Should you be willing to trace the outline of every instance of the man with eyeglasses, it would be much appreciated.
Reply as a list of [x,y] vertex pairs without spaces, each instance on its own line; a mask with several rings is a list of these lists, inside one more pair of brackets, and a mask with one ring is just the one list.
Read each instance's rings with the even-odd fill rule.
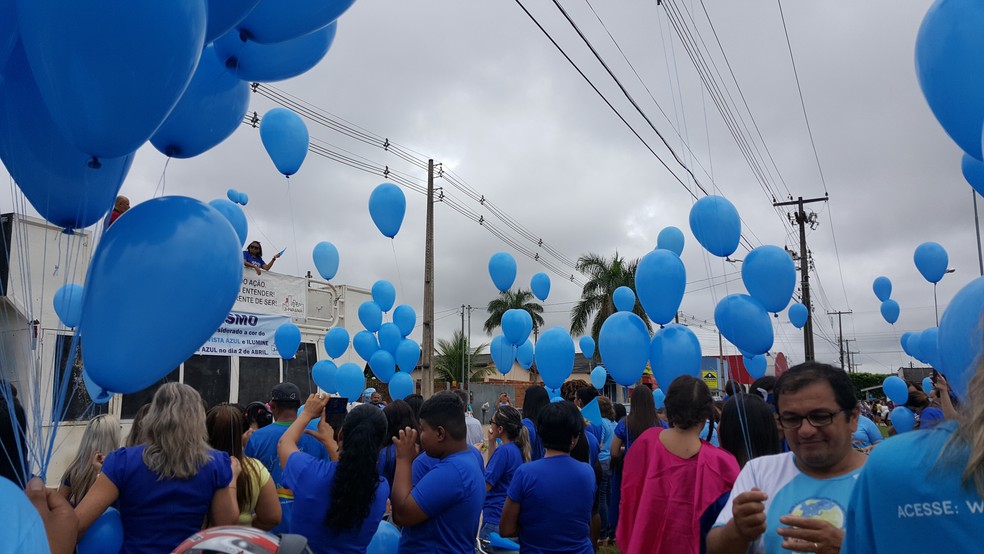
[[777,380],[774,390],[778,421],[792,452],[756,458],[748,462],[739,475],[728,501],[707,537],[707,553],[724,554],[806,552],[828,554],[837,554],[845,534],[844,523],[850,496],[867,457],[852,448],[852,435],[857,428],[860,410],[851,381],[845,372],[827,364],[809,362],[792,367]]

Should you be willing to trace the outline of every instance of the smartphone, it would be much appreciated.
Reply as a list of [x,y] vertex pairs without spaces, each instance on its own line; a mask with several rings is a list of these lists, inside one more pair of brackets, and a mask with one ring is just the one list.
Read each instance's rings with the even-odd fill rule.
[[346,414],[347,410],[348,399],[343,397],[331,397],[325,407],[324,411],[325,415]]

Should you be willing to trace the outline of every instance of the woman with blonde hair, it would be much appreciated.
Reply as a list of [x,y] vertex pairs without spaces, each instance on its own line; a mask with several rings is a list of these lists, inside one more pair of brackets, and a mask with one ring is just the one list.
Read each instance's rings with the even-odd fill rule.
[[114,416],[110,414],[101,414],[91,419],[87,425],[76,456],[65,471],[58,492],[74,506],[78,505],[91,487],[100,471],[106,455],[120,447],[121,429],[120,421]]
[[501,406],[492,416],[488,433],[488,445],[489,459],[485,469],[486,495],[482,515],[483,524],[480,530],[480,539],[487,540],[493,532],[498,533],[501,514],[514,473],[522,464],[531,460],[531,448],[528,430],[522,422],[522,417],[519,411],[511,406]]
[[208,434],[208,441],[211,447],[228,454],[239,461],[241,471],[236,481],[236,497],[240,513],[238,524],[255,527],[269,532],[281,522],[282,513],[275,486],[268,470],[259,460],[243,455],[243,436],[242,429],[244,425],[243,412],[236,406],[228,404],[219,404],[206,413],[206,426]]
[[158,389],[142,422],[141,445],[121,448],[106,456],[101,472],[83,500],[76,508],[80,537],[110,505],[118,501],[124,534],[123,553],[144,552],[169,552],[191,534],[201,529],[207,516],[214,525],[233,525],[239,517],[236,494],[236,480],[240,471],[239,461],[209,447],[205,424],[205,412],[200,395],[190,386],[178,383],[166,383]]

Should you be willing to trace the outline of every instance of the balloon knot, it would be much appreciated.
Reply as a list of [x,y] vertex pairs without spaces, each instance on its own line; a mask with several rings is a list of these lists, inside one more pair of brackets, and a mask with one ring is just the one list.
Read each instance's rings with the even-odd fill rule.
[[74,230],[71,228],[66,227],[66,228],[62,230],[62,233],[70,236],[75,234]]
[[228,69],[234,70],[238,68],[238,58],[234,56],[231,56],[226,59],[225,63],[225,67]]
[[89,160],[87,164],[88,167],[92,169],[99,169],[103,166],[102,165],[98,159],[98,158],[94,156],[89,159]]
[[242,42],[247,42],[252,39],[251,33],[250,33],[246,30],[240,30],[239,37]]

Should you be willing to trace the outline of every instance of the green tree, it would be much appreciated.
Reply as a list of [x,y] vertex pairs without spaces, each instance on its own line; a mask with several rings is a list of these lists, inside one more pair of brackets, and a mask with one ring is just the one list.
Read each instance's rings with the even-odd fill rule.
[[[592,317],[590,328],[591,335],[597,344],[601,328],[605,320],[617,311],[613,302],[612,295],[617,288],[624,285],[635,291],[635,275],[639,260],[626,260],[616,252],[611,259],[592,253],[588,253],[578,258],[576,269],[586,275],[588,279],[583,288],[581,298],[571,311],[571,334],[575,336],[584,334]],[[642,318],[651,333],[652,327],[638,299],[632,311]]]
[[[460,383],[465,380],[469,346],[461,331],[455,331],[450,340],[438,339],[436,353],[434,361],[435,378],[441,380]],[[471,349],[471,356],[470,381],[480,381],[495,370],[493,366],[480,367],[475,364],[475,358],[479,355],[489,346],[486,342]]]
[[502,317],[509,309],[522,309],[528,312],[532,318],[534,330],[540,329],[544,323],[542,316],[543,307],[535,298],[531,291],[520,288],[500,293],[499,297],[489,302],[487,309],[489,316],[484,325],[484,331],[491,336],[501,324]]
[[852,373],[848,375],[854,386],[857,398],[862,400],[865,399],[868,393],[875,397],[880,397],[884,398],[885,394],[880,388],[871,390],[866,393],[862,390],[872,387],[879,387],[888,375],[886,374],[860,373]]

